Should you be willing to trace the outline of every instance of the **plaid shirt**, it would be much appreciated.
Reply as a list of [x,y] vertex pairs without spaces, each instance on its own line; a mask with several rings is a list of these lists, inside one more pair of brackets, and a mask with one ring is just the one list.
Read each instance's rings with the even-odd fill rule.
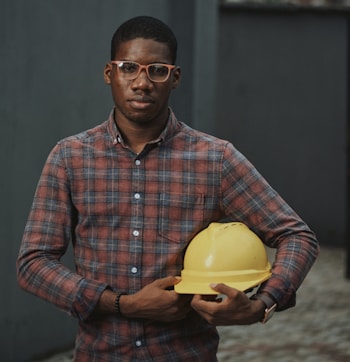
[[[272,276],[261,288],[276,299],[280,310],[293,306],[295,302],[295,293],[316,258],[318,245],[313,233],[252,166],[230,143],[197,131],[178,121],[171,111],[167,126],[158,139],[149,143],[138,156],[126,146],[114,122],[113,111],[108,120],[95,128],[60,141],[51,152],[42,173],[25,230],[18,260],[18,280],[23,288],[54,304],[67,313],[79,319],[79,330],[76,341],[75,359],[80,360],[119,360],[142,361],[214,361],[219,340],[216,329],[193,312],[185,320],[169,323],[161,323],[150,320],[132,320],[112,315],[100,318],[89,318],[102,292],[107,288],[131,294],[158,278],[181,273],[184,250],[193,236],[212,222],[227,218],[247,224],[270,247],[278,248]],[[65,252],[72,239],[76,271],[71,271],[59,262]]]

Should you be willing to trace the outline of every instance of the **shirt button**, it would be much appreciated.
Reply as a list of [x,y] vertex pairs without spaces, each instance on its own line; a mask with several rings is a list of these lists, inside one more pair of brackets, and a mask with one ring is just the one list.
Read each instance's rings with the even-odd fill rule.
[[135,342],[135,344],[138,348],[139,347],[142,345],[142,341],[138,340]]
[[136,274],[138,270],[137,267],[132,267],[131,270],[132,273],[135,274]]
[[133,236],[137,237],[138,235],[139,237],[139,231],[135,230],[133,232]]
[[137,159],[136,161],[135,159],[135,165],[139,166],[141,163],[141,161]]
[[135,193],[134,196],[135,199],[140,199],[141,195],[139,193]]

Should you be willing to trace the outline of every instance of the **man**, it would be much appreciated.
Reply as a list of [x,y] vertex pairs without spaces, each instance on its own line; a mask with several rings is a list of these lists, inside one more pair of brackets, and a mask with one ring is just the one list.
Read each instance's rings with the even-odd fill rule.
[[[113,36],[110,61],[104,69],[105,82],[110,85],[115,106],[107,121],[92,129],[58,142],[49,156],[42,173],[25,230],[18,260],[18,279],[21,287],[52,303],[79,320],[74,359],[78,361],[215,361],[218,344],[216,325],[251,324],[262,320],[271,301],[280,311],[295,305],[295,293],[317,256],[318,245],[313,233],[252,166],[230,143],[194,130],[177,120],[168,103],[170,93],[180,84],[181,70],[176,64],[177,41],[171,30],[162,22],[151,17],[136,17],[122,24]],[[246,223],[267,245],[278,249],[272,277],[261,286],[255,298],[249,299],[246,294],[222,284],[212,285],[214,290],[227,296],[221,303],[205,296],[179,295],[173,290],[181,271],[184,251],[193,237],[212,222],[224,219]],[[72,239],[76,269],[72,271],[59,262]]]

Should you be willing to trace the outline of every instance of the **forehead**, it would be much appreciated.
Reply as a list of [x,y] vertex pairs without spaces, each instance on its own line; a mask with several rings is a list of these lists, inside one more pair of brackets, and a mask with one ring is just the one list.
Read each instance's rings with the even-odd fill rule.
[[167,63],[171,63],[171,57],[169,48],[167,44],[162,42],[156,41],[152,39],[136,38],[135,39],[123,42],[119,46],[115,55],[115,60],[128,60],[137,62],[141,64],[147,64],[155,62]]

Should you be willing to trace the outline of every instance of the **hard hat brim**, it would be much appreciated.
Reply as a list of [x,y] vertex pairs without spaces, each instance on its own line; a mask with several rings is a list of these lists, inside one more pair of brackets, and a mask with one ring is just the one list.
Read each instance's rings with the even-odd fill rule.
[[241,281],[217,280],[213,279],[212,281],[208,279],[204,281],[189,281],[183,280],[174,286],[175,291],[179,294],[187,294],[210,295],[215,295],[220,294],[211,288],[210,285],[212,283],[222,283],[232,288],[239,290],[243,292],[252,288],[256,287],[271,277],[271,272],[267,273],[265,272],[263,276],[254,280],[245,281]]

